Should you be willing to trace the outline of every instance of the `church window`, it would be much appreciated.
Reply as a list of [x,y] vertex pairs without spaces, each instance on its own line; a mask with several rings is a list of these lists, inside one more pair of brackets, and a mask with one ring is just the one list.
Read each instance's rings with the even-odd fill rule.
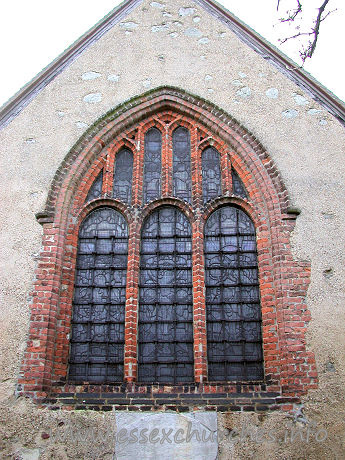
[[117,154],[115,160],[114,177],[113,194],[114,198],[116,198],[128,204],[132,203],[131,202],[132,185],[133,163],[133,156],[132,152],[127,149],[122,149]]

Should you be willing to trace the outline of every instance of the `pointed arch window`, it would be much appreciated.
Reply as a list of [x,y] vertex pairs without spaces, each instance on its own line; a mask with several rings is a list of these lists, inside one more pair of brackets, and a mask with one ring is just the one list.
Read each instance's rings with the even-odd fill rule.
[[100,198],[102,194],[103,176],[103,169],[98,175],[92,184],[90,188],[86,198],[86,202],[88,202],[94,199]]
[[216,149],[212,147],[207,147],[202,153],[202,181],[203,199],[204,203],[221,195],[221,179],[220,160],[220,156]]
[[161,178],[162,166],[161,161],[162,139],[161,132],[156,128],[151,128],[145,135],[144,158],[144,169],[143,192],[143,203],[145,204],[160,197],[161,191]]
[[251,219],[241,210],[228,205],[217,210],[208,218],[205,228],[205,274],[208,360],[209,381],[226,381],[259,380],[263,378],[263,366],[261,324],[261,312],[259,294],[258,268],[255,229]]
[[70,381],[82,382],[87,381],[97,383],[123,380],[124,327],[128,234],[127,224],[123,216],[112,208],[99,208],[88,215],[80,226],[74,291],[69,376]]
[[[289,246],[288,235],[293,228],[287,192],[277,170],[260,144],[231,118],[206,103],[171,88],[148,93],[138,105],[130,103],[128,112],[121,110],[100,121],[98,134],[87,133],[71,151],[54,178],[45,209],[36,217],[44,227],[43,245],[33,295],[30,336],[18,384],[23,385],[23,394],[46,395],[55,400],[72,391],[87,391],[87,384],[100,395],[104,392],[120,393],[125,405],[139,404],[132,391],[143,393],[154,405],[165,404],[155,393],[163,393],[174,405],[172,393],[188,392],[189,404],[194,404],[196,400],[214,405],[217,398],[205,397],[200,391],[215,393],[221,389],[230,405],[232,391],[251,392],[279,392],[275,403],[282,403],[285,388],[289,393],[315,387],[313,357],[306,359],[298,376],[290,373],[287,357],[306,356],[304,331],[289,320],[301,312],[306,323],[309,313],[304,301],[310,277],[310,265],[294,261]],[[287,324],[290,328],[289,341],[280,340]],[[69,403],[82,399],[74,394],[66,399]],[[262,411],[262,406],[254,399],[250,403]],[[105,396],[102,403],[108,404],[111,399]],[[304,283],[293,283],[297,278]]]
[[114,198],[116,198],[128,204],[131,204],[132,186],[133,164],[133,155],[131,151],[127,149],[121,149],[117,154],[115,160],[114,175],[113,194]]
[[188,202],[191,202],[191,157],[190,134],[186,128],[182,127],[178,127],[173,133],[173,195]]
[[164,383],[171,384],[192,382],[194,378],[193,357],[193,322],[192,279],[191,226],[184,214],[173,207],[163,207],[151,214],[144,223],[141,238],[139,308],[138,343],[138,381],[145,383]]

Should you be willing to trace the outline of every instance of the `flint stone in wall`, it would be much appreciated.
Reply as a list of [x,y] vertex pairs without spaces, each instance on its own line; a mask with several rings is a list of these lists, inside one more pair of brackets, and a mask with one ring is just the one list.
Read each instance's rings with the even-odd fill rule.
[[115,414],[116,422],[115,455],[114,460],[148,460],[156,459],[163,460],[179,459],[198,460],[216,460],[218,448],[217,435],[217,414],[213,412],[198,412],[184,414],[172,413],[152,413],[148,412],[136,413],[119,412]]

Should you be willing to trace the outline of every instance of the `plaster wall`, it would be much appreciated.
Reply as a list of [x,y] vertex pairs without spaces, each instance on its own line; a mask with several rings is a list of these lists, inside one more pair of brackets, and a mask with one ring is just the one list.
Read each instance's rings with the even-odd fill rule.
[[[342,230],[344,211],[344,174],[345,128],[277,69],[239,40],[227,27],[192,1],[152,2],[145,0],[128,16],[110,30],[58,76],[0,133],[1,165],[0,218],[2,225],[1,239],[0,414],[3,458],[59,458],[112,458],[114,451],[112,432],[115,428],[113,414],[51,412],[47,409],[39,409],[31,402],[14,396],[15,383],[28,332],[29,310],[28,306],[34,271],[41,244],[41,228],[33,215],[43,209],[50,183],[60,163],[85,130],[109,110],[132,97],[162,85],[175,86],[213,102],[235,118],[259,139],[272,158],[281,173],[293,204],[301,209],[292,239],[295,258],[311,261],[312,269],[307,301],[312,317],[308,335],[308,347],[315,352],[320,381],[319,387],[303,398],[303,407],[296,407],[292,417],[282,413],[252,414],[219,414],[218,420],[219,429],[227,428],[239,432],[245,424],[264,430],[276,430],[276,440],[251,441],[231,442],[227,439],[219,444],[219,459],[242,458],[342,458],[345,452],[344,439],[344,323],[345,235]],[[290,426],[304,428],[314,424],[327,430],[328,436],[324,441],[296,439],[292,442],[283,442],[285,432]],[[51,428],[62,431],[72,422],[75,427],[86,428],[86,441],[79,445],[68,432],[63,441],[55,435],[41,436]],[[102,430],[104,442],[92,443],[91,430]]]

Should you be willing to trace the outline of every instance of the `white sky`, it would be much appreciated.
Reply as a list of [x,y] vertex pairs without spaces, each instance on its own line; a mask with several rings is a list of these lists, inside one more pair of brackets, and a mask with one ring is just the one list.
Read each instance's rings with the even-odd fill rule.
[[[54,59],[120,2],[116,0],[60,0],[56,2],[44,0],[3,0],[0,9],[0,105],[4,103]],[[339,8],[322,25],[317,49],[313,58],[304,66],[316,79],[341,99],[345,101],[345,88],[343,74],[344,69],[343,48],[344,43],[345,5],[342,0],[330,0],[330,9]],[[217,0],[223,5],[273,44],[278,46],[277,37],[291,34],[289,27],[278,24],[278,18],[283,15],[287,8],[296,4],[295,0],[280,0],[281,6],[279,14],[276,13],[276,0]],[[294,60],[298,60],[297,43],[291,41],[289,45],[284,45],[280,48]],[[304,0],[306,16],[321,4],[321,0]],[[186,0],[186,7],[190,3]],[[162,4],[165,0],[159,0]]]

